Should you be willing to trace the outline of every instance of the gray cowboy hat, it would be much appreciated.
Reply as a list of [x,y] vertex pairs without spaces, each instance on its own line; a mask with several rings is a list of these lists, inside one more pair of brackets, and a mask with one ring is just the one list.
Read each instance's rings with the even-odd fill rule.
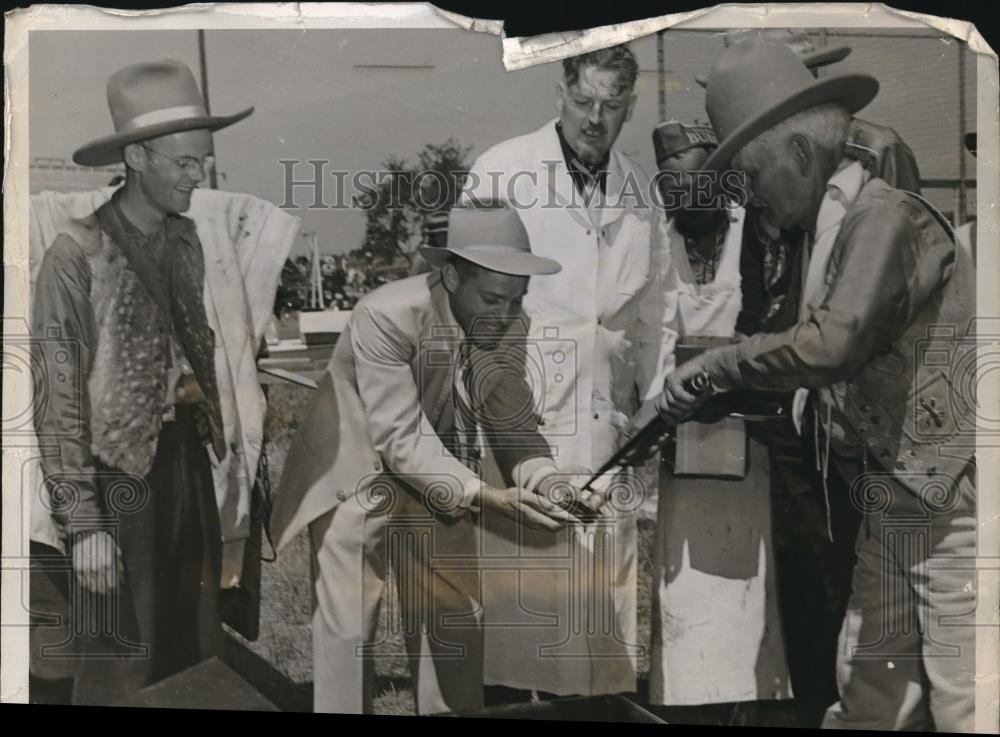
[[[817,49],[806,29],[785,28],[787,29],[772,29],[728,31],[724,34],[723,40],[726,48],[739,41],[749,38],[751,34],[756,34],[788,45],[799,57],[802,62],[812,71],[842,61],[851,53],[852,49],[848,46],[838,46],[826,47]],[[707,83],[707,74],[696,74],[695,79],[700,86],[705,87]]]
[[504,205],[496,205],[485,207],[468,207],[458,206],[451,209],[448,224],[447,246],[443,247],[421,246],[418,252],[433,266],[443,266],[453,254],[478,266],[501,273],[519,276],[544,275],[553,274],[561,271],[561,266],[557,261],[532,254],[527,233],[518,215],[511,207]]
[[129,144],[181,131],[200,129],[218,130],[245,118],[253,112],[253,106],[230,116],[215,116],[209,115],[190,69],[181,62],[173,60],[137,63],[124,68],[112,75],[107,84],[107,99],[116,133],[86,144],[73,154],[73,161],[84,166],[102,166],[120,162],[122,149]]
[[710,73],[706,90],[706,110],[721,143],[704,164],[705,170],[720,170],[726,167],[736,153],[757,136],[798,112],[826,103],[838,103],[853,114],[867,105],[877,94],[879,87],[877,80],[869,75],[859,74],[840,75],[819,80],[813,77],[794,51],[785,44],[764,38],[750,38],[735,43],[724,51]]

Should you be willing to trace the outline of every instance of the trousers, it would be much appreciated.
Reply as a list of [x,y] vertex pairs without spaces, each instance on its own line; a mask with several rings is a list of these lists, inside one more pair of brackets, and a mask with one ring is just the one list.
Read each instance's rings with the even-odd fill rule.
[[761,435],[768,447],[770,472],[772,524],[778,596],[784,640],[796,708],[801,726],[819,728],[828,707],[837,701],[836,660],[838,638],[851,589],[851,579],[855,561],[854,547],[862,515],[851,502],[850,484],[863,468],[860,459],[832,456],[827,480],[829,509],[824,498],[822,473],[817,469],[814,435],[807,431],[801,438],[787,420],[768,422]]
[[469,515],[452,519],[431,511],[407,488],[394,487],[387,499],[373,505],[362,490],[310,524],[315,561],[316,608],[313,615],[314,711],[329,713],[372,713],[379,642],[375,640],[380,605],[386,606],[387,570],[394,571],[398,593],[399,612],[387,612],[388,627],[401,626],[415,692],[417,713],[468,712],[483,708],[483,636],[478,613],[479,574],[476,568],[477,543],[473,521]]
[[841,699],[826,712],[824,728],[902,730],[971,731],[974,725],[976,534],[974,467],[970,464],[965,473],[948,488],[929,479],[920,496],[901,486],[893,473],[872,474],[865,492],[856,496],[866,501],[865,520],[858,534],[852,590],[840,636],[836,671]]
[[71,626],[79,665],[73,689],[74,704],[109,705],[150,684],[222,652],[222,632],[218,608],[221,571],[221,533],[209,461],[189,408],[178,406],[175,421],[162,425],[152,471],[141,479],[107,467],[98,468],[98,486],[107,518],[73,525],[81,534],[91,527],[112,533],[122,554],[124,575],[114,593],[99,596],[71,582],[70,601]]

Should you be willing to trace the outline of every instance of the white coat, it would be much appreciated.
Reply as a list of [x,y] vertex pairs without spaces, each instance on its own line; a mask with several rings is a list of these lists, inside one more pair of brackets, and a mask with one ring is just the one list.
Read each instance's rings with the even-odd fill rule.
[[[647,390],[646,355],[660,355],[662,311],[642,307],[652,296],[652,247],[655,231],[647,175],[621,152],[611,151],[604,204],[587,207],[569,175],[553,119],[535,132],[500,143],[481,155],[471,169],[465,200],[505,199],[515,206],[528,234],[533,253],[559,261],[563,271],[543,280],[532,280],[523,305],[530,319],[533,362],[528,371],[542,419],[541,432],[552,447],[557,466],[599,467],[622,443],[621,431]],[[577,525],[556,534],[531,532],[484,515],[483,556],[506,559],[483,574],[486,683],[565,694],[596,694],[635,690],[639,651],[636,628],[636,532],[634,512],[645,495],[635,487],[615,494],[615,520],[596,530]]]

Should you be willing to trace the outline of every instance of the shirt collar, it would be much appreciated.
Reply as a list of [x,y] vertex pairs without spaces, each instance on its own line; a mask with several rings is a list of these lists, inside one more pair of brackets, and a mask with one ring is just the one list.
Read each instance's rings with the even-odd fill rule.
[[857,198],[861,190],[870,177],[860,162],[843,159],[826,184],[826,193],[821,203],[817,216],[815,233],[816,237],[840,223],[845,215],[847,210]]
[[155,237],[162,234],[168,243],[178,239],[193,247],[200,247],[193,221],[186,217],[174,214],[168,214],[157,230],[148,235],[144,234],[124,213],[120,206],[120,190],[113,194],[111,198],[100,210],[104,212],[103,222],[115,230],[122,237],[129,237],[133,242],[144,243],[152,241]]

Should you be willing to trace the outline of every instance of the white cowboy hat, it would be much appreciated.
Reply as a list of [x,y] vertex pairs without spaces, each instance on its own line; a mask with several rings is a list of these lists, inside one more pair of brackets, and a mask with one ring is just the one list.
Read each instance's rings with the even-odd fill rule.
[[443,247],[421,246],[419,252],[433,266],[443,266],[454,255],[481,267],[501,273],[520,276],[553,274],[561,271],[561,266],[557,261],[532,254],[527,233],[517,213],[510,206],[497,205],[485,207],[453,207],[449,214],[447,245]]

